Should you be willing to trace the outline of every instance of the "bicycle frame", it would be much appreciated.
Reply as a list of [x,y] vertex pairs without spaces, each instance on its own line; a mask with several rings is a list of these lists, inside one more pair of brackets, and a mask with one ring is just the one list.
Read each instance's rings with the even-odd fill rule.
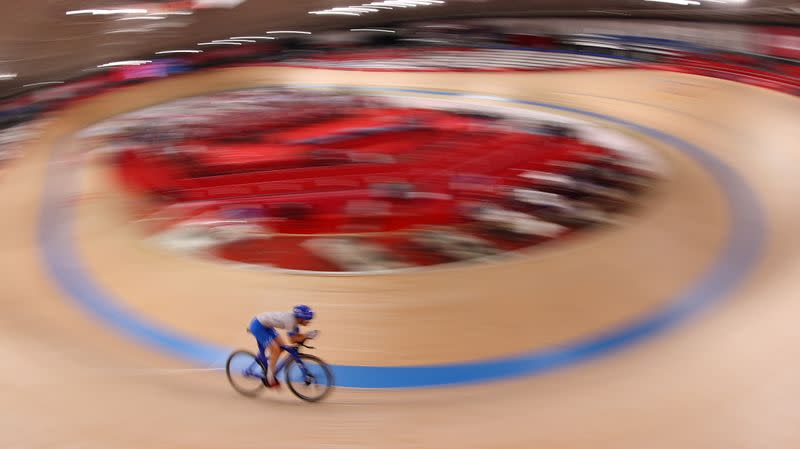
[[282,372],[288,362],[292,357],[296,361],[303,371],[304,375],[306,375],[306,369],[299,357],[299,349],[294,346],[282,346],[282,348],[288,355],[279,359],[275,369],[276,375],[281,372]]
[[[287,354],[287,356],[279,358],[275,368],[275,377],[277,378],[278,374],[281,373],[290,359],[294,359],[305,377],[309,374],[305,366],[299,356],[300,352],[299,347],[295,346],[282,346],[282,348]],[[255,377],[264,378],[266,377],[266,373],[263,375],[253,373],[252,369],[255,365],[251,365],[246,371]],[[266,356],[260,361],[264,363],[265,368],[267,367],[268,359]],[[260,354],[258,358],[262,358]]]

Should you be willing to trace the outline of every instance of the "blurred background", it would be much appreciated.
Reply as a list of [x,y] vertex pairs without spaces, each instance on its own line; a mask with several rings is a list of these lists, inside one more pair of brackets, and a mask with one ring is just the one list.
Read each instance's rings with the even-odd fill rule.
[[[788,0],[668,1],[538,2],[534,5],[498,0],[486,1],[472,0],[397,2],[379,2],[352,5],[334,1],[284,2],[269,5],[253,1],[179,1],[139,2],[107,1],[87,2],[66,0],[7,5],[3,15],[8,22],[3,31],[3,94],[19,93],[25,84],[72,80],[90,75],[98,65],[123,60],[167,60],[176,58],[191,66],[221,64],[226,59],[270,61],[326,51],[373,46],[447,45],[456,41],[469,46],[491,45],[570,46],[637,56],[656,55],[655,49],[723,52],[763,59],[759,62],[781,64],[781,58],[796,58],[798,5]],[[198,46],[199,43],[247,35],[259,36],[256,43]],[[205,51],[203,58],[186,54],[156,54],[180,49]],[[614,37],[625,38],[617,48],[599,46]],[[394,33],[349,30],[369,27],[390,28]],[[264,34],[283,30],[309,31],[314,34]]]
[[[592,447],[759,447],[763,435],[776,449],[800,446],[791,392],[800,392],[792,365],[772,384],[758,368],[776,364],[760,346],[798,351],[792,322],[774,324],[793,315],[796,213],[793,145],[800,136],[800,2],[786,0],[383,0],[374,2],[254,0],[33,0],[0,5],[0,189],[9,217],[0,233],[2,273],[10,291],[0,304],[7,342],[0,345],[10,375],[0,376],[0,397],[8,393],[18,431],[0,430],[2,447],[120,447],[172,445],[179,447],[255,447],[264,418],[309,423],[301,442],[317,448],[402,447]],[[319,314],[321,356],[332,365],[315,372],[342,389],[315,409],[302,409],[283,391],[270,391],[271,403],[237,402],[220,371],[264,389],[259,358],[233,366],[227,357],[233,347],[257,347],[243,329],[257,312],[288,309],[309,302]],[[619,358],[600,358],[671,327],[722,299],[740,297],[720,318]],[[65,367],[63,376],[11,375],[42,371],[49,356]],[[41,385],[57,386],[58,406],[48,415],[48,397],[32,390]],[[316,387],[306,371],[290,376],[290,389]],[[117,441],[102,420],[131,423]],[[756,291],[765,293],[764,308],[750,309]],[[273,432],[288,441],[294,430],[277,424]],[[580,369],[532,377],[585,361]],[[576,435],[575,427],[598,430],[598,437]],[[105,409],[117,393],[125,399]]]
[[[253,1],[167,1],[144,3],[105,1],[91,2],[69,1],[30,2],[23,5],[7,5],[0,73],[0,94],[4,97],[1,114],[6,123],[58,106],[61,102],[123,84],[215,66],[317,60],[317,64],[361,50],[388,49],[412,49],[417,56],[455,46],[475,49],[498,48],[568,49],[577,53],[612,55],[643,62],[672,63],[684,60],[696,70],[717,71],[719,76],[748,76],[736,69],[755,69],[771,80],[770,74],[792,77],[797,74],[798,35],[795,26],[800,10],[792,1],[684,1],[558,2],[538,2],[533,6],[510,1],[440,0],[375,3],[353,5],[328,2],[279,3],[268,5]],[[438,64],[433,54],[425,56],[425,67]],[[772,83],[784,82],[778,76]],[[781,86],[790,91],[795,86]]]
[[[511,114],[475,114],[392,103],[362,93],[291,91],[240,92],[165,107],[118,120],[97,135],[94,143],[112,152],[126,185],[150,199],[138,217],[162,223],[152,232],[171,231],[157,237],[168,245],[197,249],[238,262],[314,271],[354,271],[427,265],[499,254],[565,235],[582,226],[616,222],[657,169],[630,160],[631,156],[570,125],[553,125],[546,119],[519,118]],[[318,3],[264,5],[260,2],[170,1],[147,3],[105,2],[35,2],[7,12],[16,18],[6,32],[0,89],[4,160],[16,155],[13,143],[30,135],[33,120],[98,94],[138,83],[226,67],[294,67],[378,71],[467,71],[523,72],[628,68],[680,72],[732,80],[798,95],[798,6],[778,1],[706,1],[542,2],[533,6],[501,1],[397,0],[354,5]],[[416,234],[434,232],[453,237],[448,246],[479,245],[477,250],[430,248]],[[496,150],[483,146],[470,164],[465,158],[478,142],[495,140]],[[680,97],[691,89],[678,83],[658,87]],[[558,181],[518,176],[529,172],[565,176]],[[462,179],[478,179],[479,189]],[[300,182],[293,192],[285,183]]]

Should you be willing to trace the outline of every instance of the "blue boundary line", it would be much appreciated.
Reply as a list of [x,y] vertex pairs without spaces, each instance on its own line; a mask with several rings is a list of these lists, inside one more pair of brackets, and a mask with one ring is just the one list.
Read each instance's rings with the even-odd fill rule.
[[[658,311],[622,326],[604,331],[598,335],[548,348],[507,357],[460,363],[399,367],[334,365],[338,386],[364,388],[397,388],[426,387],[483,382],[541,373],[598,357],[628,347],[677,324],[731,294],[758,261],[765,238],[765,221],[762,207],[755,194],[732,168],[697,146],[660,131],[610,116],[560,105],[456,92],[396,88],[358,87],[359,90],[480,98],[577,114],[622,126],[659,140],[681,151],[705,168],[718,184],[727,203],[731,226],[724,246],[714,263],[697,282],[680,292]],[[93,280],[80,259],[73,237],[73,207],[61,196],[73,183],[73,171],[59,167],[52,157],[48,166],[38,231],[40,245],[46,267],[60,288],[90,315],[143,344],[200,365],[214,367],[221,367],[230,349],[210,344],[165,328],[131,312]]]

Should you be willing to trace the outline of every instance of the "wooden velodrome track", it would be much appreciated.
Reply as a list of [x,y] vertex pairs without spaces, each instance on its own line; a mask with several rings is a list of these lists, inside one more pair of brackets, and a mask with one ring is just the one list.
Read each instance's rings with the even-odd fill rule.
[[[0,180],[3,209],[0,264],[4,288],[0,300],[0,398],[0,448],[447,448],[799,448],[800,338],[796,325],[800,309],[800,240],[797,236],[800,151],[800,101],[782,94],[720,80],[670,73],[626,70],[552,74],[428,73],[376,73],[280,68],[235,68],[171,79],[114,92],[60,112]],[[414,88],[414,95],[438,95],[432,91],[461,91],[543,103],[514,106],[547,109],[614,127],[650,143],[667,162],[668,173],[649,198],[649,203],[623,226],[595,231],[572,240],[532,250],[529,257],[427,272],[348,277],[305,276],[238,269],[163,251],[141,241],[141,229],[130,223],[130,199],[114,185],[103,162],[82,155],[74,132],[113,114],[176,98],[219,90],[286,82]],[[460,365],[454,376],[471,384],[409,389],[339,389],[324,403],[306,406],[284,392],[251,401],[235,394],[215,366],[216,353],[191,357],[191,350],[162,345],[164,339],[118,323],[114,314],[91,302],[99,291],[125,309],[126,314],[217,347],[253,346],[243,328],[253,313],[307,301],[319,310],[319,355],[338,366],[441,366],[437,383],[446,383],[448,364],[568,349],[574,341],[596,342],[617,328],[630,332],[546,365],[559,368],[517,378],[525,369]],[[403,384],[403,375],[389,369],[375,387]],[[365,387],[364,378],[347,375],[346,383]],[[494,368],[503,379],[482,383]],[[74,280],[90,277],[94,290]],[[488,98],[466,98],[474,102],[496,102]]]

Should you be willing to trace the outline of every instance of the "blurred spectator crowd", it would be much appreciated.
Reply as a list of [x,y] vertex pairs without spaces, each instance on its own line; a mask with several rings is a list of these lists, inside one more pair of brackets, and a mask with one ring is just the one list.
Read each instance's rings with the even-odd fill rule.
[[264,88],[232,92],[183,100],[128,114],[94,126],[84,133],[115,162],[120,181],[143,200],[155,239],[168,246],[217,256],[237,262],[316,271],[367,271],[431,265],[495,255],[562,237],[587,226],[616,223],[620,216],[637,204],[637,197],[655,179],[652,169],[620,152],[583,141],[569,125],[463,109],[452,106],[434,109],[398,103],[396,98],[323,89]]

